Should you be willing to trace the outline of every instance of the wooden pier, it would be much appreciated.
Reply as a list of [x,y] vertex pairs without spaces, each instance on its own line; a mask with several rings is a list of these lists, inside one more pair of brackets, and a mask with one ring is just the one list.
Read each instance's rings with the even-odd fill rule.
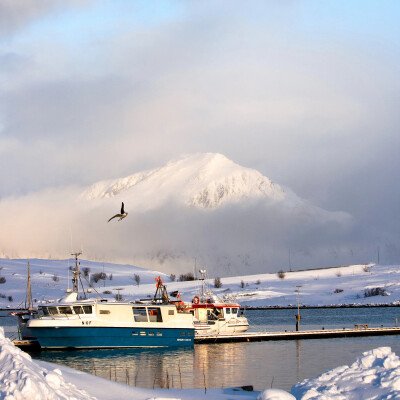
[[212,335],[210,334],[196,335],[194,339],[195,343],[212,343],[235,342],[246,342],[265,341],[288,340],[311,339],[338,338],[372,336],[395,335],[400,334],[400,327],[390,327],[372,328],[358,327],[353,329],[316,330],[308,331],[296,331],[274,332],[251,332],[224,334]]
[[[356,325],[355,329],[349,328],[344,329],[297,331],[273,332],[254,332],[234,333],[208,334],[196,335],[194,339],[195,344],[210,343],[245,342],[271,341],[286,340],[324,339],[335,338],[358,337],[373,336],[396,335],[400,335],[400,327],[391,327],[369,328],[364,325]],[[14,345],[26,351],[40,351],[40,346],[37,340],[13,340]]]
[[23,350],[31,351],[35,351],[40,350],[40,345],[38,341],[36,340],[20,340],[16,339],[12,341],[15,346],[18,347]]

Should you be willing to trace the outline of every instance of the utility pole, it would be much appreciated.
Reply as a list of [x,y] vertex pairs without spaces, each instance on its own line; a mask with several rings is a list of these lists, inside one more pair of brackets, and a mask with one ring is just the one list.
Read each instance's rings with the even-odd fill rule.
[[298,297],[298,307],[297,312],[298,310],[296,317],[296,331],[299,331],[300,325],[300,320],[299,303],[299,295],[300,287],[303,287],[300,285],[296,285]]

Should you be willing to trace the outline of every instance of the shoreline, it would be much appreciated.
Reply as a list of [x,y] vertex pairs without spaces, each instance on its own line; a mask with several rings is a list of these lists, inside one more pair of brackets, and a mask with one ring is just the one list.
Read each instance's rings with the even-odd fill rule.
[[[347,308],[368,308],[391,307],[400,307],[400,304],[371,304],[367,305],[351,304],[346,304],[342,305],[336,305],[304,306],[300,306],[299,309],[325,309],[330,308],[334,309]],[[247,307],[242,305],[241,309],[246,310],[260,310],[283,309],[292,309],[296,310],[299,308],[296,306],[251,306]]]
[[[311,306],[301,305],[300,307],[296,306],[280,306],[276,305],[272,306],[241,306],[240,309],[243,310],[257,310],[290,309],[295,309],[293,310],[302,309],[327,309],[356,308],[379,308],[396,307],[400,307],[400,304],[370,304],[366,305],[360,304],[344,304],[340,305],[315,305]],[[0,312],[5,311],[11,312],[16,311],[16,312],[21,311],[26,309],[24,308],[0,308]]]

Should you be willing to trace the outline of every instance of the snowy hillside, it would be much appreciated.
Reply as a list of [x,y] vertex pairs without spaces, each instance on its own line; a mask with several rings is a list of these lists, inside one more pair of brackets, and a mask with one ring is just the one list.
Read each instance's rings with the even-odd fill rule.
[[[295,306],[297,302],[296,286],[301,284],[301,294],[300,301],[302,305],[313,306],[356,304],[360,305],[373,304],[399,304],[400,296],[400,268],[396,266],[370,265],[354,265],[341,267],[290,272],[286,272],[282,278],[277,273],[228,277],[221,277],[222,287],[218,289],[213,288],[213,279],[207,280],[211,289],[222,298],[226,296],[236,300],[243,306],[261,307],[266,306]],[[93,262],[81,260],[81,270],[88,268],[89,277],[104,272],[107,279],[101,279],[94,285],[99,293],[105,297],[112,298],[118,293],[117,288],[125,299],[132,300],[153,296],[155,289],[155,278],[160,275],[169,291],[181,291],[184,301],[190,301],[200,290],[200,281],[190,281],[184,282],[174,281],[167,275],[133,266]],[[63,296],[66,288],[71,287],[70,280],[71,276],[70,267],[74,265],[73,260],[42,260],[34,259],[30,261],[32,279],[32,293],[37,302],[54,300]],[[4,281],[0,286],[0,307],[16,307],[23,303],[25,296],[27,260],[14,260],[0,259],[0,281]],[[135,275],[140,276],[139,284],[135,279]]]

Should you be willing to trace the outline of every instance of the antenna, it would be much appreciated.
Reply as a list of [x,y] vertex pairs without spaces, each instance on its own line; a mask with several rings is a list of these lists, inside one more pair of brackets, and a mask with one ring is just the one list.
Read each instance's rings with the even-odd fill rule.
[[68,286],[67,291],[69,292],[70,289],[69,284],[69,269],[70,271],[69,265],[69,261],[68,263],[68,267],[67,271],[68,279],[67,278]]
[[205,290],[205,284],[206,270],[199,270],[200,274],[201,274],[201,278],[200,279],[202,282],[202,291],[201,296],[205,296],[206,295]]

